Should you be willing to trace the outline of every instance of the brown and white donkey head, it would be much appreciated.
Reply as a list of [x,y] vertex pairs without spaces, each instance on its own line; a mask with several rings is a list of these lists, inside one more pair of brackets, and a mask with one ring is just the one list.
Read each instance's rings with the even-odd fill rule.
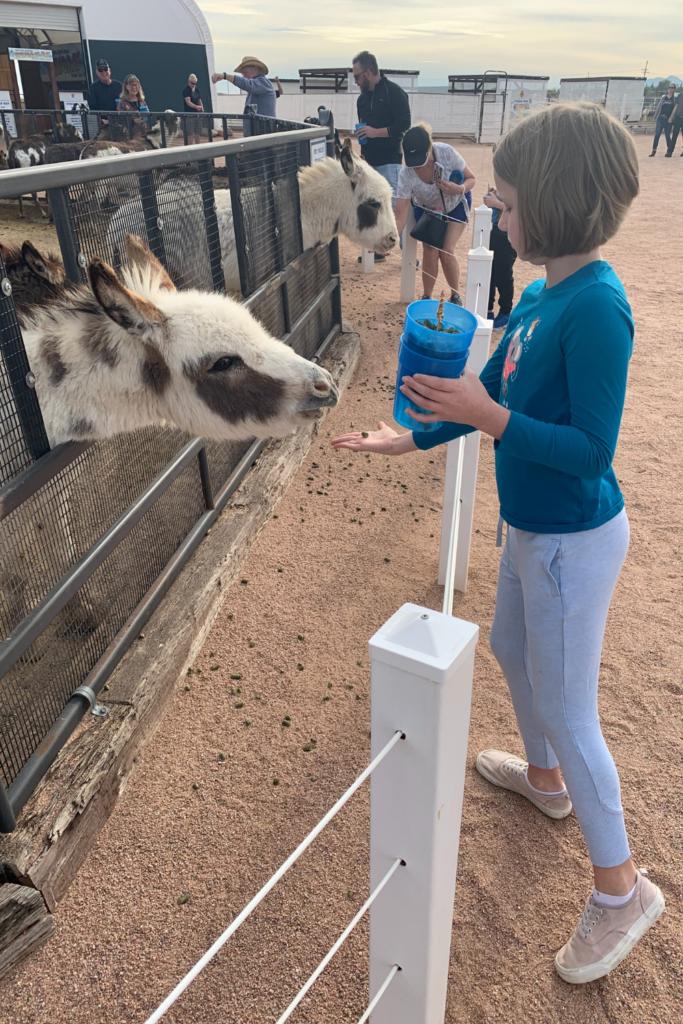
[[192,291],[179,292],[154,256],[137,237],[126,237],[129,265],[121,282],[109,265],[95,258],[89,268],[91,290],[84,287],[48,307],[35,310],[23,331],[38,395],[52,443],[74,438],[99,438],[166,420],[189,433],[219,440],[285,436],[322,415],[322,409],[338,404],[338,390],[326,370],[298,356],[291,348],[271,337],[243,306],[222,295]]
[[306,247],[322,242],[326,243],[340,233],[356,244],[379,253],[385,253],[395,247],[399,238],[392,205],[392,187],[372,166],[353,155],[350,139],[346,139],[337,161],[330,158],[315,164],[300,168],[299,177],[304,243]]

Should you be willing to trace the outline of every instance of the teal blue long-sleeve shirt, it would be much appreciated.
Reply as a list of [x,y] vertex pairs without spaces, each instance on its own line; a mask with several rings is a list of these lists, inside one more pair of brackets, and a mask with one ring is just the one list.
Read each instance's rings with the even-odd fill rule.
[[[511,411],[510,419],[500,441],[495,441],[497,483],[503,520],[515,528],[540,533],[577,532],[599,527],[623,509],[623,499],[612,466],[624,404],[629,361],[632,353],[634,330],[632,315],[622,284],[609,264],[596,260],[548,290],[542,278],[526,288],[512,314],[506,333],[480,376],[490,396]],[[414,442],[425,450],[473,431],[472,426],[450,423],[434,432],[413,432]]]

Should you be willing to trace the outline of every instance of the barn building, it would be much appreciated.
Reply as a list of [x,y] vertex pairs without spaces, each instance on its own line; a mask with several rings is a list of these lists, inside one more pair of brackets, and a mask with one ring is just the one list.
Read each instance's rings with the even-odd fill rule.
[[206,111],[215,109],[215,89],[209,80],[214,67],[212,38],[206,21],[195,0],[116,0],[112,4],[99,0],[82,0],[78,6],[65,2],[41,3],[30,0],[3,0],[0,4],[0,108],[57,109],[87,99],[89,86],[95,79],[95,64],[98,59],[106,57],[112,69],[112,77],[122,81],[128,73],[139,76],[150,110],[183,109],[182,93],[190,73],[196,74]]

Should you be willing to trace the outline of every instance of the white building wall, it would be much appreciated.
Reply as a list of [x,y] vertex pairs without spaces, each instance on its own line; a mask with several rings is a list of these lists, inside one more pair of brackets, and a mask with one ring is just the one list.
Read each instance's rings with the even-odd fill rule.
[[606,109],[621,121],[639,121],[643,108],[645,80],[610,80],[606,98]]

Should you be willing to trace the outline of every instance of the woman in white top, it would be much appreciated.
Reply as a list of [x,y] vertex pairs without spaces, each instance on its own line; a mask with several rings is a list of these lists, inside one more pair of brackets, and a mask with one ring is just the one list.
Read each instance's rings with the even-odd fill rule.
[[[424,210],[442,213],[449,221],[440,250],[423,242],[423,264],[422,269],[424,298],[431,298],[440,264],[451,290],[450,301],[462,306],[462,299],[459,293],[459,265],[455,253],[455,247],[468,222],[471,205],[471,189],[475,183],[475,178],[462,156],[449,144],[433,142],[429,126],[418,124],[407,131],[402,140],[405,165],[400,169],[395,214],[399,234],[405,226],[411,201],[418,221]],[[435,179],[435,167],[438,163],[440,170]]]

